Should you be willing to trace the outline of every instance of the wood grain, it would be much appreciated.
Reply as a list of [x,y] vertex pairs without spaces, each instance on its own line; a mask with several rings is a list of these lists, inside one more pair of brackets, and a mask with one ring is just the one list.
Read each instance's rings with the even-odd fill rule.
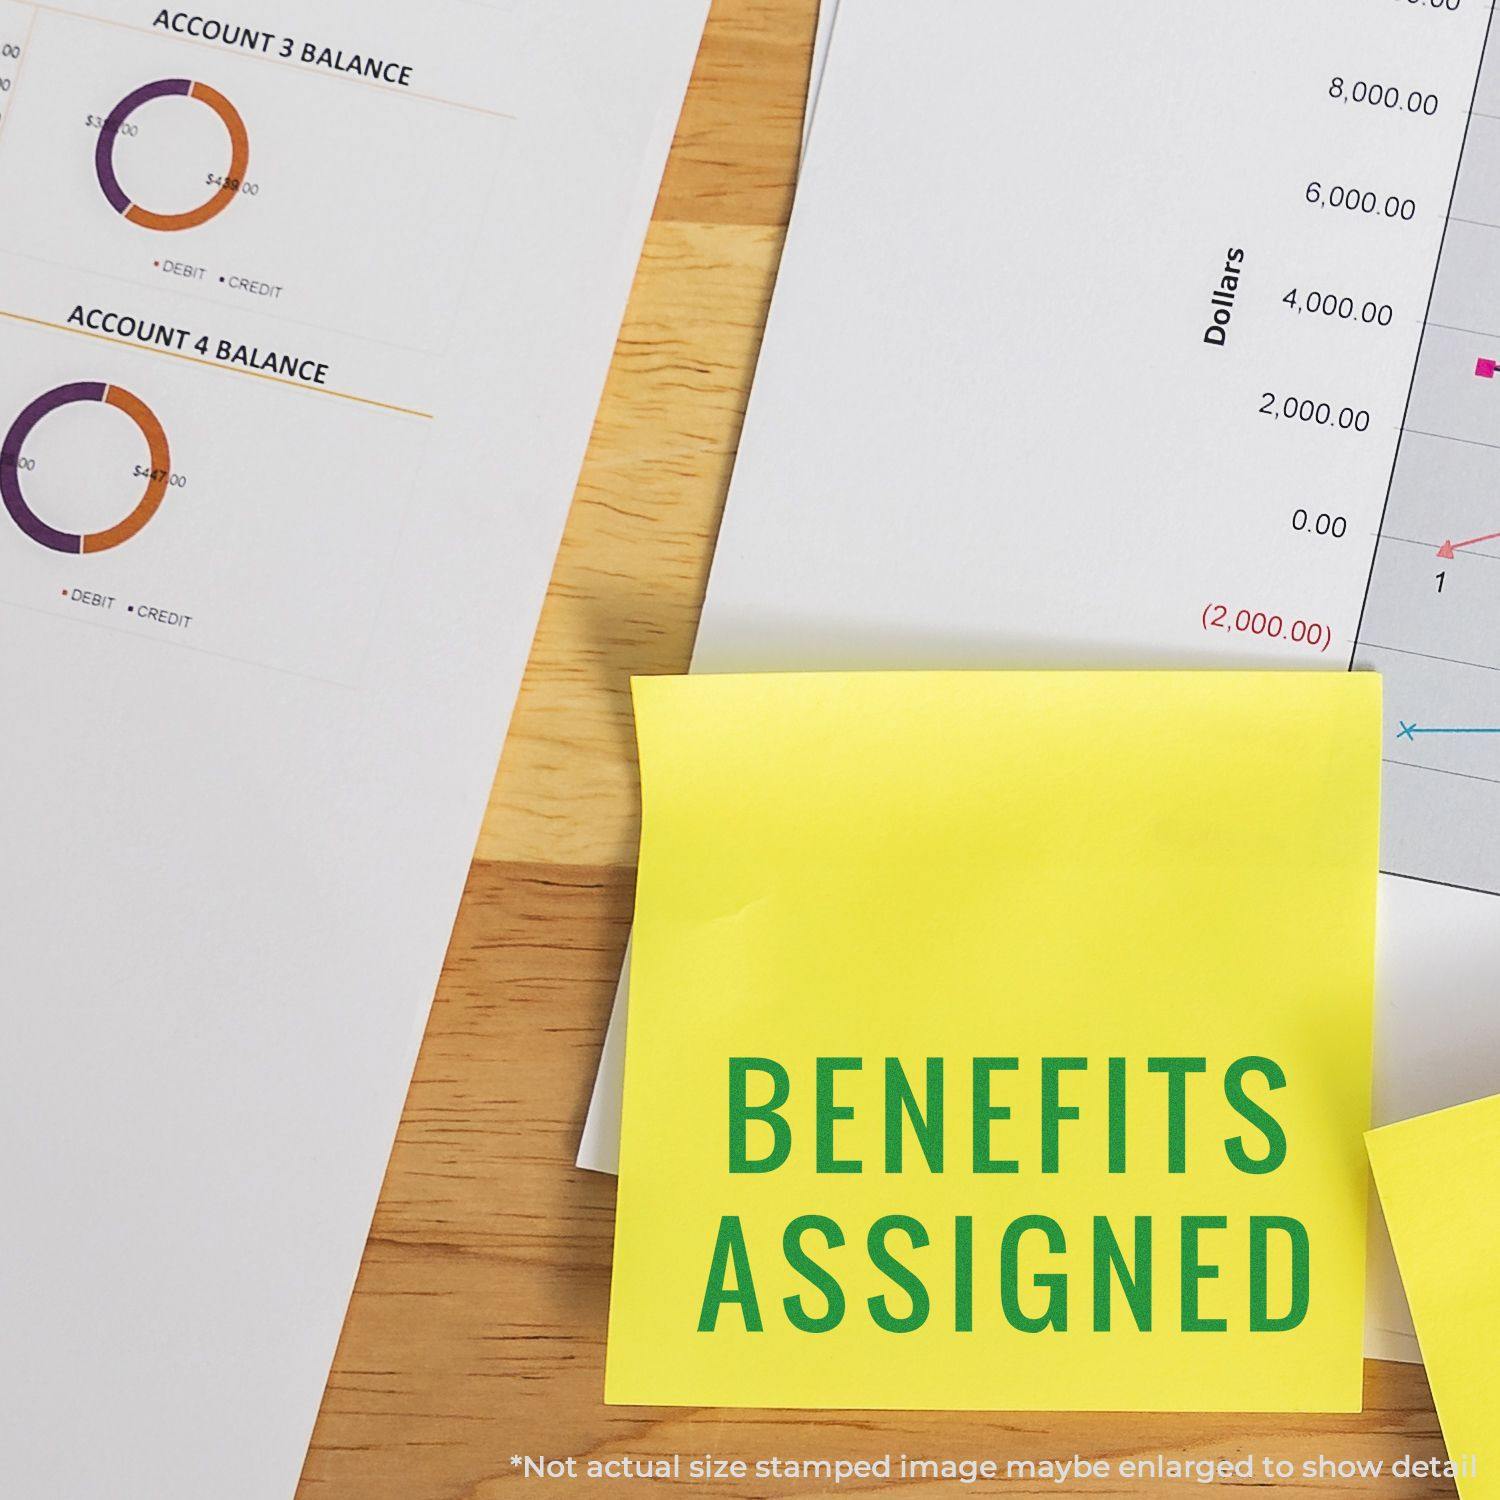
[[679,673],[688,665],[712,551],[782,238],[779,228],[659,222],[651,230],[544,611],[479,845],[478,858],[630,864],[637,840],[637,802],[629,681],[632,674]]
[[[605,1408],[601,1390],[615,1186],[571,1164],[629,922],[637,816],[628,677],[686,667],[793,190],[816,0],[716,0],[624,326],[301,1488],[301,1500],[492,1500],[518,1493],[599,1494],[605,1486],[523,1479],[511,1456],[692,1455],[877,1458],[883,1456],[1035,1458],[1144,1456],[1384,1459],[1443,1452],[1422,1370],[1370,1363],[1362,1416],[1282,1418],[802,1414]],[[768,1481],[614,1485],[609,1490],[762,1497],[892,1489],[914,1495],[953,1494],[952,1483]],[[1108,1481],[1082,1487],[1099,1496],[1192,1492],[1192,1486]],[[1369,1483],[1295,1480],[1276,1487],[1287,1496],[1372,1490]],[[1383,1480],[1386,1496],[1451,1495],[1447,1482]],[[1007,1483],[1009,1494],[1057,1494],[1055,1483]]]

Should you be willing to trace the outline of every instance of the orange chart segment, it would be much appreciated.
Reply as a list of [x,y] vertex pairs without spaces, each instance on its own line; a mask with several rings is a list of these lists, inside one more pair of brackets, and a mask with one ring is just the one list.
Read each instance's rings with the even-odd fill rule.
[[150,522],[159,508],[168,486],[170,474],[170,455],[166,434],[154,413],[138,397],[120,387],[108,386],[104,401],[129,416],[140,429],[148,444],[150,475],[144,494],[133,511],[116,525],[105,530],[84,535],[82,550],[86,554],[109,550],[131,539]]
[[[248,171],[250,151],[248,131],[238,110],[226,96],[205,83],[180,78],[156,80],[129,93],[112,109],[100,132],[95,154],[96,173],[102,192],[113,208],[132,223],[154,231],[171,232],[193,229],[215,218],[238,196]],[[119,182],[114,157],[121,129],[138,109],[155,99],[189,97],[210,107],[226,128],[231,146],[230,165],[217,191],[200,206],[177,214],[162,214],[132,201]]]

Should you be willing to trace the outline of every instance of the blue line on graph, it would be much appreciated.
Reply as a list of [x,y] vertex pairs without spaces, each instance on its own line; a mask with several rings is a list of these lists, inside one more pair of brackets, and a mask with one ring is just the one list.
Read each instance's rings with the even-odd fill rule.
[[1500,735],[1500,727],[1425,727],[1400,721],[1400,731],[1397,738],[1414,741],[1418,735],[1484,735],[1495,736]]

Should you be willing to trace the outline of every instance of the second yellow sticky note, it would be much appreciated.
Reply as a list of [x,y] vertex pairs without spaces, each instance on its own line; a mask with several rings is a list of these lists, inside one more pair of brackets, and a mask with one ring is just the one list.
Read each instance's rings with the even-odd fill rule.
[[1383,1128],[1368,1135],[1368,1149],[1388,1227],[1399,1264],[1461,1500],[1496,1500],[1500,1495],[1500,1404],[1496,1395],[1496,1349],[1500,1335],[1500,1098],[1489,1098]]
[[644,804],[607,1389],[611,1402],[780,1406],[1351,1411],[1360,1405],[1366,1182],[1360,1134],[1368,1122],[1380,715],[1378,679],[1314,674],[1077,674],[886,675],[649,680],[636,683]]

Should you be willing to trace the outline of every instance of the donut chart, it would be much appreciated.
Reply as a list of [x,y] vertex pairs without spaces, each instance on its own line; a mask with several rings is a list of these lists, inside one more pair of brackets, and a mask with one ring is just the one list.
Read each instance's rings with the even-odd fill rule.
[[[98,383],[75,383],[55,388],[34,400],[14,421],[0,446],[0,498],[16,527],[31,540],[54,551],[75,555],[103,552],[123,544],[139,533],[153,518],[169,486],[170,450],[163,428],[151,409],[136,396],[121,387]],[[123,412],[136,424],[147,443],[150,455],[150,475],[144,494],[129,514],[110,528],[90,533],[70,533],[53,528],[33,511],[24,494],[20,478],[23,446],[34,428],[48,415],[70,405],[102,403]]]
[[[182,78],[160,80],[144,85],[123,97],[109,114],[101,128],[95,154],[95,165],[100,188],[111,206],[128,221],[154,231],[171,232],[193,229],[213,219],[235,200],[249,165],[249,141],[246,126],[235,106],[222,94],[204,83]],[[154,100],[172,97],[193,98],[211,108],[227,129],[231,146],[231,161],[222,185],[210,198],[194,209],[175,214],[158,213],[132,201],[120,185],[113,160],[120,129],[139,108]]]

